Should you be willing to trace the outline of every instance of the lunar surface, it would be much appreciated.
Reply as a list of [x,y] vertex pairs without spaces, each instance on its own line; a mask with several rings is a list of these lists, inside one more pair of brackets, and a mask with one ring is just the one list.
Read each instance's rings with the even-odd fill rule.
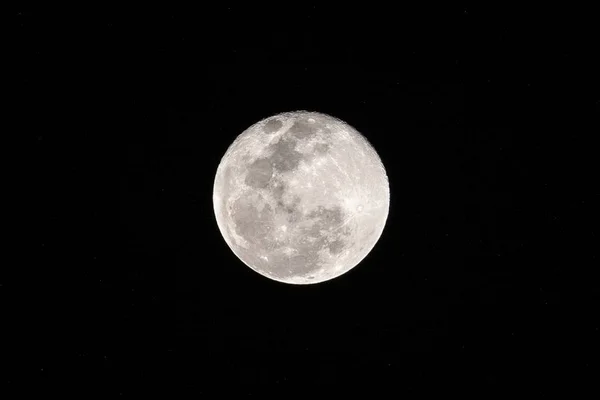
[[241,261],[259,274],[277,281],[293,284],[312,284],[326,281],[342,275],[360,263],[373,248],[383,232],[389,209],[389,186],[385,169],[375,150],[363,136],[348,124],[334,117],[317,112],[297,111],[276,115],[257,122],[239,135],[225,153],[218,167],[214,183],[213,198],[214,211],[219,229],[228,246]]

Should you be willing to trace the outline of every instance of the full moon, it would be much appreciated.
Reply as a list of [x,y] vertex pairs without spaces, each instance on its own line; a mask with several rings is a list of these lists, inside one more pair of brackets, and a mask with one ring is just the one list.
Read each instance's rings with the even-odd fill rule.
[[259,274],[276,281],[292,284],[312,284],[327,281],[340,276],[356,266],[369,254],[381,236],[388,216],[390,195],[386,171],[376,151],[363,135],[340,119],[321,113],[305,111],[296,111],[279,114],[259,121],[240,134],[226,151],[217,169],[213,191],[213,205],[218,227],[227,245],[243,263]]

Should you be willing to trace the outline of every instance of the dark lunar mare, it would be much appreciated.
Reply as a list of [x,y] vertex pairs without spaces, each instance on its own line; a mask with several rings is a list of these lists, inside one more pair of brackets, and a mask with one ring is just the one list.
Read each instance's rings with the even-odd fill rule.
[[272,119],[268,121],[267,121],[263,128],[264,132],[268,134],[271,134],[279,130],[283,125],[283,124],[280,120],[276,119]]

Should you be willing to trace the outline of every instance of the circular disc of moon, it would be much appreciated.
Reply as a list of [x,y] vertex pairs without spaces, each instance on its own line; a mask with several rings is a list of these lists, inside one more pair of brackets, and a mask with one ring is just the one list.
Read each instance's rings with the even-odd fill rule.
[[258,273],[276,281],[293,284],[310,284],[323,282],[338,277],[358,265],[374,247],[382,234],[388,215],[390,197],[388,179],[383,164],[371,144],[355,129],[339,119],[318,112],[296,111],[276,115],[255,123],[237,137],[223,156],[216,173],[213,192],[213,206],[219,230],[230,249],[243,263]]

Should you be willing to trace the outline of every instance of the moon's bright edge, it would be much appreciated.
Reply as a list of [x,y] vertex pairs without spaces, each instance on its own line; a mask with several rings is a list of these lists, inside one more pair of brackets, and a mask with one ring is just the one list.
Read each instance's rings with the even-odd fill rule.
[[293,284],[309,284],[323,282],[342,275],[360,263],[371,251],[381,236],[388,216],[390,197],[388,180],[384,166],[374,148],[358,131],[343,121],[325,114],[306,111],[295,111],[272,116],[255,123],[238,136],[225,153],[217,169],[213,191],[213,204],[218,227],[228,246],[241,261],[257,273],[276,281]]

